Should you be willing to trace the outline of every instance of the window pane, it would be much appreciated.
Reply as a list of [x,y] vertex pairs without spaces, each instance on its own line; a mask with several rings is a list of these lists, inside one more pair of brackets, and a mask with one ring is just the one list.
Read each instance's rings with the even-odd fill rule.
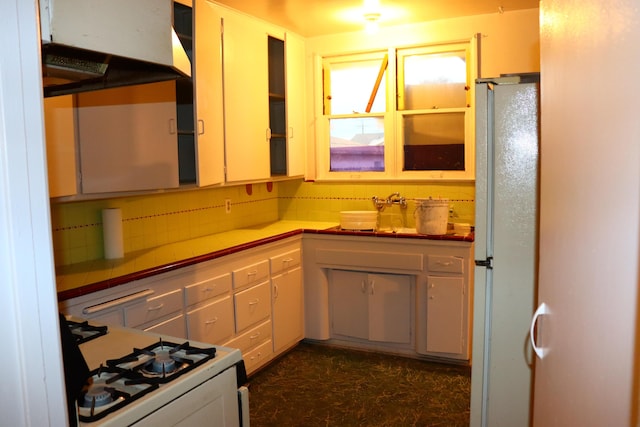
[[408,115],[403,117],[404,137],[404,170],[464,170],[465,163],[464,158],[464,112],[453,112],[451,113],[439,113],[415,115]]
[[385,83],[386,69],[377,91],[374,89],[380,69],[383,63],[383,57],[379,59],[334,63],[329,63],[330,83],[329,93],[325,93],[325,99],[326,103],[325,114],[332,115],[362,113],[366,112],[368,103],[373,93],[375,93],[374,101],[369,112],[377,113],[386,111],[386,87]]
[[465,107],[467,103],[467,95],[466,91],[467,81],[466,56],[464,51],[425,54],[409,55],[403,57],[404,73],[403,79],[404,83],[404,105],[399,109],[406,110],[444,108],[454,108]]
[[343,118],[330,120],[330,171],[384,171],[384,119],[380,117],[369,117],[365,118]]

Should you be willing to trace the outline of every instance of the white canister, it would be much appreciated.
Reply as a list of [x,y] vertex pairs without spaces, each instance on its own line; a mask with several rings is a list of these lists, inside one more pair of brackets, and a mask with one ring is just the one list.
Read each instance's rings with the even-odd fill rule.
[[430,198],[416,198],[416,208],[414,212],[414,216],[416,223],[416,230],[418,234],[433,235],[443,235],[447,233],[447,228],[449,209],[448,199],[434,199]]

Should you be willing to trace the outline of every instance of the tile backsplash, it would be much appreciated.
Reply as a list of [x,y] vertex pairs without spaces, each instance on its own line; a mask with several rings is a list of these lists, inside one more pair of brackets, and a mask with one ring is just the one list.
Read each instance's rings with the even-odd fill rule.
[[[344,210],[373,210],[371,198],[377,196],[385,198],[391,193],[398,192],[408,200],[408,208],[402,211],[398,205],[386,208],[385,213],[396,213],[402,216],[405,227],[413,227],[414,198],[435,197],[449,198],[452,210],[452,222],[473,222],[474,210],[474,183],[406,184],[313,183],[293,180],[277,182],[269,185],[265,183],[173,192],[97,200],[59,203],[52,203],[51,207],[54,251],[56,265],[66,265],[103,258],[103,245],[101,211],[105,208],[118,208],[122,209],[124,248],[125,253],[202,236],[282,219],[339,222],[339,211]],[[231,200],[231,210],[227,214],[225,210],[225,199]]]

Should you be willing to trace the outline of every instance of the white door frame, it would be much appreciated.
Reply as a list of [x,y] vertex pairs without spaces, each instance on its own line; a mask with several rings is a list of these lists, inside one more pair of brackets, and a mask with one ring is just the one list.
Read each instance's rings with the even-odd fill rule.
[[0,354],[0,368],[3,378],[0,406],[2,424],[20,426],[64,426],[67,420],[61,351],[60,346],[55,279],[44,138],[42,92],[37,1],[3,0],[0,4],[0,122],[0,281],[2,292],[0,300],[0,335],[3,339],[4,350]]

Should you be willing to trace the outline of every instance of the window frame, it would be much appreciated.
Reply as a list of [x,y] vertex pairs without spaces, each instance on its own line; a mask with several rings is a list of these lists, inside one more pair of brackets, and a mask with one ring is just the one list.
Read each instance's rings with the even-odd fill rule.
[[[320,56],[316,54],[315,63],[318,80],[316,96],[316,108],[315,175],[313,179],[317,181],[351,181],[355,180],[368,181],[473,181],[475,177],[475,122],[474,118],[475,90],[475,80],[477,76],[477,45],[479,38],[475,35],[469,40],[461,40],[442,43],[405,46],[392,46],[385,49],[377,49],[366,51]],[[435,53],[459,50],[462,45],[467,53],[468,106],[463,108],[446,108],[431,110],[397,110],[398,87],[401,81],[397,77],[398,52],[419,49]],[[424,171],[404,170],[404,146],[403,117],[409,115],[442,113],[462,110],[465,115],[465,171],[450,171],[442,170]],[[347,62],[359,59],[368,54],[377,54],[384,55],[385,51],[388,56],[388,66],[385,74],[386,100],[387,107],[385,113],[369,113],[330,115],[324,115],[324,98],[326,81],[324,75],[325,64],[336,62]],[[330,120],[334,118],[384,116],[385,140],[384,171],[330,171]]]

